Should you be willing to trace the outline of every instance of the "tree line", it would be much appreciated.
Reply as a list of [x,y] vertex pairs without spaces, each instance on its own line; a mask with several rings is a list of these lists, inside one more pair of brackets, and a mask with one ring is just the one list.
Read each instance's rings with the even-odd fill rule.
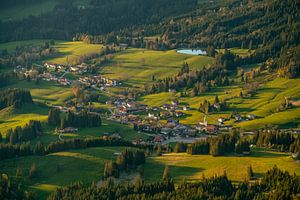
[[209,154],[213,156],[218,156],[223,155],[227,153],[231,153],[236,152],[234,153],[242,154],[246,152],[250,152],[250,142],[242,138],[240,138],[237,132],[233,132],[229,134],[223,134],[216,137],[211,137],[206,140],[197,141],[191,144],[184,143],[182,142],[176,143],[174,150],[174,152],[178,153],[181,152],[185,152],[192,155],[203,154]]
[[19,108],[23,105],[27,103],[31,104],[33,101],[31,96],[30,91],[25,90],[21,89],[5,89],[1,91],[0,92],[0,109],[2,109],[9,106],[14,106],[15,108]]
[[9,129],[6,134],[6,142],[10,143],[11,144],[15,144],[17,143],[31,140],[37,137],[38,136],[43,134],[43,130],[40,121],[30,120],[29,123],[22,127],[20,126],[18,126],[14,129]]
[[298,137],[293,136],[293,134],[286,131],[284,131],[273,129],[270,130],[264,129],[256,131],[258,132],[253,136],[253,144],[255,144],[260,147],[266,147],[279,150],[280,151],[289,151],[289,152],[298,154],[298,159],[300,156],[300,138]]
[[118,178],[120,173],[120,172],[125,170],[127,171],[131,170],[136,169],[136,167],[140,165],[145,163],[146,160],[144,151],[140,150],[126,149],[120,153],[117,158],[116,161],[109,161],[105,163],[104,172],[103,178],[113,177]]
[[50,108],[50,109],[48,113],[48,124],[62,128],[71,127],[85,128],[88,127],[96,127],[101,126],[101,122],[102,123],[100,114],[83,111],[78,113],[76,113],[69,111],[64,115],[61,113],[59,109],[55,108]]
[[247,200],[255,199],[260,200],[274,199],[283,200],[293,200],[300,191],[300,178],[295,175],[291,175],[287,172],[282,171],[275,166],[271,169],[262,177],[261,182],[249,183],[245,181],[239,184],[233,184],[228,178],[226,174],[209,178],[203,177],[201,181],[189,183],[185,181],[178,183],[176,187],[173,181],[169,179],[150,183],[146,183],[136,178],[132,183],[125,184],[115,183],[110,179],[103,183],[101,187],[97,187],[94,183],[89,188],[80,183],[76,183],[66,187],[58,189],[49,196],[47,200],[62,199],[95,199],[95,197],[99,199],[120,199],[124,200],[135,199],[175,199],[185,200],[196,199],[224,199]]
[[0,143],[0,160],[8,159],[20,156],[40,155],[40,156],[48,154],[67,150],[76,149],[81,149],[93,147],[115,146],[119,146],[136,147],[145,148],[142,146],[134,146],[131,142],[120,139],[110,138],[86,138],[82,139],[72,139],[52,142],[46,146],[39,142],[34,146],[31,145],[30,142],[15,144],[4,143]]

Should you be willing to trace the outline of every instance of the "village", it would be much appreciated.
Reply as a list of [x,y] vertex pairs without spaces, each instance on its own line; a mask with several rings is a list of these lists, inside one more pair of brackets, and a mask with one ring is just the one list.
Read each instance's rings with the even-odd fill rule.
[[[180,119],[185,116],[184,111],[188,111],[191,109],[189,105],[180,103],[178,100],[173,100],[169,103],[165,103],[158,107],[150,107],[137,101],[123,97],[120,95],[105,103],[112,107],[107,114],[102,116],[108,119],[125,125],[129,125],[133,127],[135,131],[148,135],[151,139],[147,141],[138,138],[134,143],[140,143],[166,144],[172,142],[182,142],[191,143],[197,140],[205,139],[208,137],[215,137],[221,133],[227,133],[233,128],[232,124],[225,124],[225,121],[230,120],[225,118],[211,119],[215,123],[209,124],[207,119],[212,117],[205,114],[203,120],[199,118],[199,122],[195,125],[188,125],[180,123]],[[107,92],[107,88],[122,86],[121,82],[99,75],[89,75],[88,70],[88,65],[84,63],[74,66],[67,66],[45,63],[43,66],[35,67],[29,70],[18,65],[14,70],[14,72],[25,77],[27,79],[34,81],[42,80],[47,82],[52,81],[65,86],[69,86],[76,82],[85,88],[89,88],[98,91]],[[53,106],[65,113],[70,111],[78,113],[83,110],[87,110],[86,105],[79,103],[75,103],[71,101],[67,101],[64,105],[59,105]],[[236,122],[252,120],[260,117],[252,114],[248,114],[243,116],[235,112],[230,117]],[[57,129],[56,132],[61,134],[71,132],[76,132],[79,130],[70,126],[64,129]],[[68,73],[75,75],[76,79],[71,80],[65,77]],[[218,108],[221,106],[213,103],[213,108]],[[114,133],[114,137],[120,137],[119,133]],[[244,134],[253,134],[251,131]],[[87,112],[92,112],[89,108]]]
[[[41,80],[49,82],[52,81],[64,86],[70,86],[73,82],[77,82],[84,86],[89,87],[96,90],[103,91],[108,87],[115,87],[122,84],[121,83],[103,76],[95,76],[87,75],[88,71],[88,66],[85,62],[79,65],[71,66],[67,66],[56,64],[52,64],[46,63],[42,66],[35,66],[28,70],[28,69],[19,65],[14,70],[15,73],[22,76],[26,79],[32,80],[33,81],[37,81]],[[69,79],[65,76],[70,73],[79,77],[77,80]]]

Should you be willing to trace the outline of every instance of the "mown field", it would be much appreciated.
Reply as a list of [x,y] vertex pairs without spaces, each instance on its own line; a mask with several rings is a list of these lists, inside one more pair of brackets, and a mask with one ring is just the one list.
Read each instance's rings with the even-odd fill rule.
[[[104,166],[105,162],[114,158],[113,153],[122,151],[124,147],[100,147],[96,148],[92,148],[79,150],[74,150],[50,154],[46,156],[33,156],[23,157],[1,161],[0,164],[1,173],[6,173],[14,178],[18,167],[22,170],[22,175],[21,179],[23,179],[28,187],[39,195],[39,199],[43,199],[52,191],[58,187],[79,181],[86,185],[92,184],[93,180],[96,184],[100,180],[103,174]],[[33,163],[36,163],[38,173],[37,178],[29,179],[29,170]]]
[[300,165],[293,160],[288,154],[271,151],[259,148],[253,148],[251,155],[247,156],[228,155],[226,156],[213,157],[210,155],[189,155],[185,153],[173,153],[165,154],[160,157],[150,157],[145,165],[144,172],[146,181],[154,181],[162,178],[162,176],[165,165],[169,166],[171,177],[176,181],[186,180],[191,181],[200,180],[203,176],[208,177],[216,175],[223,175],[225,170],[229,178],[237,182],[244,181],[247,174],[247,168],[251,165],[256,177],[260,176],[275,165],[281,169],[289,171],[290,173],[300,175]]
[[75,41],[77,42],[60,42],[56,43],[54,47],[58,50],[58,56],[57,56],[53,58],[47,59],[43,62],[48,62],[50,63],[67,65],[68,64],[75,64],[78,62],[78,58],[81,56],[93,54],[98,53],[100,53],[102,48],[103,48],[103,45],[95,44],[87,44],[83,42]]
[[[77,41],[74,42],[70,41],[66,41],[56,40],[55,43],[54,47],[57,51],[57,55],[55,57],[51,58],[45,60],[37,61],[37,63],[41,63],[47,62],[55,64],[61,64],[65,65],[70,64],[75,64],[80,56],[83,56],[91,54],[100,53],[101,49],[102,49],[103,45],[97,44],[87,44],[83,42]],[[44,45],[45,42],[50,40],[25,40],[23,41],[19,41],[4,43],[0,43],[0,50],[2,50],[6,49],[9,53],[13,53],[15,50],[17,46],[39,46]]]
[[213,58],[206,56],[196,56],[180,54],[174,50],[166,51],[156,51],[140,49],[131,48],[116,54],[113,56],[111,64],[107,66],[104,66],[100,73],[105,73],[105,76],[122,81],[130,85],[137,86],[141,86],[152,81],[152,75],[157,79],[162,79],[169,76],[173,76],[177,74],[180,70],[184,62],[188,63],[191,69],[200,69],[209,64],[213,62]]

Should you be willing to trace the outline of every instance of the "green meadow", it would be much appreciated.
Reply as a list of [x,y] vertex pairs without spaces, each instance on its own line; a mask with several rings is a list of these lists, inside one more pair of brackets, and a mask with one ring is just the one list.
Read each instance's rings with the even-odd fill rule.
[[[58,187],[79,181],[86,185],[90,185],[93,181],[96,183],[101,180],[103,173],[105,162],[114,158],[113,153],[122,151],[125,147],[100,147],[96,148],[92,148],[79,150],[75,150],[55,153],[44,156],[33,156],[23,157],[0,161],[0,166],[1,172],[9,175],[15,177],[17,168],[21,168],[22,174],[21,179],[23,179],[28,187],[39,195],[39,199],[44,199],[52,191]],[[33,163],[36,163],[38,173],[37,178],[29,179],[29,170]]]
[[193,181],[200,180],[203,176],[208,177],[219,175],[223,175],[225,170],[227,175],[232,181],[239,182],[244,181],[247,176],[247,168],[251,165],[253,169],[255,177],[259,178],[264,173],[275,165],[281,169],[289,171],[290,173],[300,175],[300,165],[293,160],[289,155],[290,154],[275,152],[260,148],[253,148],[251,154],[246,156],[240,156],[235,154],[223,156],[213,157],[210,155],[191,155],[184,153],[174,153],[164,154],[160,157],[151,157],[147,159],[144,170],[145,177],[146,181],[154,181],[162,178],[163,170],[167,164],[169,167],[171,177],[176,181],[183,181],[181,180]]
[[93,54],[100,53],[102,48],[103,48],[103,45],[95,44],[87,44],[83,42],[77,41],[73,42],[60,42],[56,43],[54,47],[58,50],[58,56],[57,56],[53,58],[47,59],[43,62],[48,62],[50,63],[67,65],[68,64],[75,64],[78,62],[78,58],[81,56]]
[[157,79],[162,79],[169,76],[173,76],[177,74],[180,70],[184,62],[188,63],[191,69],[200,69],[212,63],[213,58],[206,56],[198,56],[179,54],[175,50],[165,51],[157,51],[142,49],[130,48],[114,55],[112,59],[111,64],[104,66],[100,73],[105,73],[105,76],[122,81],[130,85],[137,86],[141,86],[152,81],[153,75]]
[[[236,182],[240,182],[244,181],[247,171],[247,167],[252,166],[256,178],[258,178],[264,173],[275,165],[284,170],[300,175],[300,167],[288,154],[271,151],[267,149],[257,148],[253,148],[251,155],[245,156],[241,156],[233,154],[224,156],[214,157],[210,155],[189,155],[185,153],[174,153],[164,154],[160,157],[148,157],[144,166],[144,177],[147,182],[156,181],[161,179],[165,165],[170,166],[170,174],[175,183],[182,180],[193,181],[201,180],[202,176],[209,177],[216,175],[222,175],[225,171],[229,178]],[[58,187],[75,182],[80,181],[87,186],[93,182],[97,183],[101,179],[104,168],[104,163],[109,160],[114,159],[113,153],[122,151],[123,147],[98,147],[79,150],[74,150],[55,153],[44,156],[33,156],[23,157],[0,161],[0,166],[3,172],[15,177],[17,168],[21,168],[22,174],[21,179],[23,179],[32,190],[36,192],[42,198]],[[28,175],[30,167],[34,162],[37,166],[38,174],[37,178],[29,179]]]

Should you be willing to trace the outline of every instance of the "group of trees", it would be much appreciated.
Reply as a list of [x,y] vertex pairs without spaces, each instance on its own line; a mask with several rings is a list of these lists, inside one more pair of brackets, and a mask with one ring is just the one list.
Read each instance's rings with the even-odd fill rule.
[[31,140],[35,138],[43,133],[43,130],[40,121],[38,121],[30,120],[28,124],[27,124],[23,127],[18,126],[14,129],[9,129],[6,134],[6,141],[10,143],[11,144],[15,144],[17,143]]
[[[11,84],[16,77],[15,73],[11,72],[1,72],[0,75],[0,88],[8,85]],[[1,69],[1,65],[0,67]]]
[[[181,96],[197,96],[204,92],[209,91],[212,86],[226,86],[233,82],[229,80],[227,70],[223,67],[219,65],[215,65],[208,68],[204,68],[199,70],[193,71],[190,70],[188,64],[184,63],[180,71],[177,76],[173,77],[168,77],[153,84],[147,93],[157,93],[167,91],[170,89],[173,89],[177,91],[181,90]],[[191,89],[190,94],[187,94],[187,90]]]
[[17,46],[15,49],[14,53],[9,53],[8,51],[4,50],[0,53],[0,67],[15,67],[19,65],[26,68],[30,68],[35,61],[55,56],[57,52],[56,48],[54,48],[55,43],[54,40],[50,40],[52,41],[46,41],[44,44],[40,45],[27,45]]
[[26,191],[24,186],[21,182],[17,181],[15,181],[10,177],[5,174],[2,174],[0,171],[0,199],[16,199],[33,200],[35,199],[33,193],[31,192]]
[[291,175],[287,172],[283,172],[275,166],[275,167],[267,172],[262,178],[261,183],[252,183],[244,182],[240,184],[233,184],[228,178],[225,173],[221,176],[209,178],[205,178],[204,176],[202,182],[192,182],[194,183],[184,182],[178,183],[176,187],[174,183],[168,179],[152,183],[144,183],[143,181],[135,182],[131,184],[119,184],[114,182],[110,179],[103,183],[100,188],[93,184],[89,187],[85,187],[80,183],[73,184],[64,188],[60,188],[48,197],[49,200],[60,199],[93,199],[96,197],[100,199],[121,199],[125,200],[134,199],[178,199],[182,200],[199,199],[224,199],[247,200],[257,199],[262,200],[268,199],[291,200],[300,192],[300,178],[295,175]]
[[1,91],[0,92],[0,109],[2,109],[9,106],[14,106],[15,108],[19,108],[23,105],[27,103],[33,103],[33,101],[30,92],[26,90],[20,89],[5,89]]
[[102,121],[101,120],[101,116],[97,113],[95,113],[83,111],[79,113],[76,113],[69,111],[65,114],[67,115],[62,115],[59,110],[60,109],[54,108],[50,108],[49,112],[48,113],[48,124],[56,126],[61,128],[70,127],[76,127],[80,128],[91,127],[96,127],[101,126]]
[[200,103],[199,107],[199,111],[203,113],[207,114],[211,112],[216,112],[223,111],[228,108],[228,106],[226,102],[227,101],[220,101],[218,96],[215,96],[215,99],[212,105],[208,100],[205,99],[202,103]]
[[138,166],[145,163],[146,159],[145,160],[145,155],[144,151],[141,150],[125,149],[126,150],[122,151],[120,155],[119,154],[115,162],[114,161],[110,161],[106,162],[104,170],[104,178],[107,178],[112,176],[118,178],[120,173],[120,171],[124,171],[124,170],[128,171],[132,169],[134,169]]
[[84,6],[76,4],[71,0],[65,0],[58,2],[54,9],[46,14],[42,14],[37,16],[32,16],[19,20],[13,20],[1,21],[0,26],[0,42],[15,40],[20,40],[40,38],[70,39],[78,33],[88,33],[92,35],[108,34],[103,37],[90,37],[93,43],[97,42],[112,43],[116,41],[117,39],[116,35],[111,35],[106,33],[128,27],[137,26],[142,24],[159,23],[164,18],[191,10],[197,3],[197,0],[187,0],[189,1],[177,0],[174,1],[170,0],[163,1],[155,0],[146,0],[142,2],[137,0],[120,0],[116,1],[98,0],[89,1],[89,4]]
[[231,132],[233,133],[220,135],[217,137],[212,137],[202,141],[197,141],[191,144],[182,143],[182,142],[176,144],[175,149],[174,147],[174,152],[187,152],[187,153],[192,155],[199,154],[209,154],[214,156],[225,155],[223,154],[235,152],[239,154],[241,154],[245,152],[250,152],[250,142],[246,140],[242,139],[241,140],[236,132]]
[[283,131],[275,129],[268,130],[262,129],[264,130],[258,130],[253,139],[253,143],[261,147],[266,147],[276,149],[282,151],[289,151],[293,153],[299,153],[300,155],[300,145],[299,147],[300,142],[300,138],[296,137],[295,137],[290,133],[286,131]]
[[80,149],[93,147],[116,146],[120,146],[135,147],[131,142],[120,139],[108,138],[86,138],[84,139],[72,139],[60,141],[53,142],[46,146],[39,142],[34,146],[31,145],[30,142],[15,144],[4,143],[0,143],[0,160],[12,158],[19,156],[23,156],[36,155],[42,156],[51,153],[63,151],[71,149]]

